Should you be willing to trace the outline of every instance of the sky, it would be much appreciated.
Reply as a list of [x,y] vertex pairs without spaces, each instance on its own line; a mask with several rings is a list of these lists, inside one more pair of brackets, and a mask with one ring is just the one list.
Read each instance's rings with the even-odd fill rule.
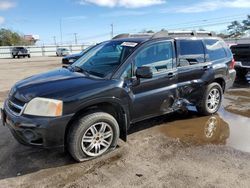
[[250,11],[250,0],[201,0],[197,1],[191,0],[184,0],[180,1],[172,0],[0,0],[0,28],[8,28],[23,34],[32,34],[40,36],[39,44],[53,44],[55,40],[60,44],[62,32],[62,43],[75,43],[75,35],[79,43],[91,43],[111,39],[111,24],[113,24],[114,34],[127,33],[135,33],[147,30],[159,31],[163,28],[170,30],[180,30],[184,29],[189,30],[197,29],[201,28],[218,32],[226,30],[226,26],[233,20],[243,20]]

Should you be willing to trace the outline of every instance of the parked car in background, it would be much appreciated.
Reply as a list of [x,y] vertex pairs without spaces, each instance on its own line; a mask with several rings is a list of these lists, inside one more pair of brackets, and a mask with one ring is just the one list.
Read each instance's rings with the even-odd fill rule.
[[224,92],[233,85],[236,75],[232,53],[223,40],[210,33],[202,32],[169,32],[163,31],[146,37],[133,37],[129,35],[123,35],[115,39],[98,44],[87,52],[71,66],[65,67],[24,79],[13,86],[4,104],[4,108],[1,110],[3,125],[7,125],[16,139],[23,144],[46,148],[65,147],[76,161],[83,161],[98,157],[116,148],[119,137],[126,141],[129,128],[135,123],[146,119],[181,110],[188,109],[187,106],[193,106],[197,108],[198,112],[204,115],[215,114],[220,108]]
[[23,47],[13,47],[11,51],[12,57],[12,58],[19,57],[17,58],[24,57],[25,59],[26,55],[29,59],[31,57],[30,54],[29,50],[27,48]]
[[69,55],[63,58],[62,60],[62,64],[67,64],[65,65],[69,64],[72,64],[77,60],[85,54],[83,53],[85,53],[94,46],[89,46],[89,47],[85,49],[81,52],[76,54]]
[[66,56],[70,54],[70,53],[69,49],[65,48],[57,48],[56,53],[57,56]]
[[231,45],[231,50],[234,56],[235,62],[236,60],[235,68],[237,73],[237,77],[240,78],[245,78],[245,77],[250,70],[250,44],[234,44],[236,45]]

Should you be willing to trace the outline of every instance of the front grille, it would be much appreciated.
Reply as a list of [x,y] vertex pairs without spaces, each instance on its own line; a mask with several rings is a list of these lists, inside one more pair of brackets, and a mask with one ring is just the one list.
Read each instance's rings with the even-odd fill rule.
[[25,103],[19,100],[14,97],[11,97],[9,98],[7,103],[10,110],[13,114],[18,116],[21,115],[24,109],[25,105]]

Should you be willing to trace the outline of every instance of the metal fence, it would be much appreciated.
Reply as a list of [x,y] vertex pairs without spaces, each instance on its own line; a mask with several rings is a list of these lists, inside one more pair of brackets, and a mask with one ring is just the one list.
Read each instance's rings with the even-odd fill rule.
[[[42,46],[27,46],[26,48],[29,50],[32,57],[45,56],[55,56],[57,48],[68,48],[71,53],[78,53],[87,48],[90,45],[62,45],[58,46],[52,45],[46,45]],[[0,58],[11,58],[11,48],[12,50],[13,46],[6,46],[4,47],[0,47]],[[224,40],[228,43],[232,43],[241,44],[246,43],[250,44],[250,38],[241,38],[239,39],[226,39]]]
[[[87,45],[62,45],[58,46],[52,45],[46,45],[44,46],[27,46],[25,47],[29,50],[32,57],[47,56],[56,56],[56,52],[57,48],[65,48],[69,49],[69,50],[72,54],[74,53],[78,53],[87,48],[89,46]],[[13,46],[3,46],[5,47],[0,47],[0,58],[11,58],[11,48],[12,50]]]
[[225,42],[229,43],[242,44],[250,44],[250,38],[237,38],[233,39],[225,39],[224,38]]

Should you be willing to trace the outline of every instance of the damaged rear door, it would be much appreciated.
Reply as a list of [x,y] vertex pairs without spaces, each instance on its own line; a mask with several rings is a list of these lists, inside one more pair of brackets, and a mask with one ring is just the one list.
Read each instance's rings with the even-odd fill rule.
[[179,98],[185,99],[191,103],[195,103],[199,101],[203,95],[205,83],[207,79],[206,76],[209,75],[213,75],[212,71],[213,71],[211,62],[206,62],[206,58],[205,47],[203,41],[198,39],[180,39],[176,41],[178,52],[177,50],[178,59],[177,57],[178,79],[178,88]]

